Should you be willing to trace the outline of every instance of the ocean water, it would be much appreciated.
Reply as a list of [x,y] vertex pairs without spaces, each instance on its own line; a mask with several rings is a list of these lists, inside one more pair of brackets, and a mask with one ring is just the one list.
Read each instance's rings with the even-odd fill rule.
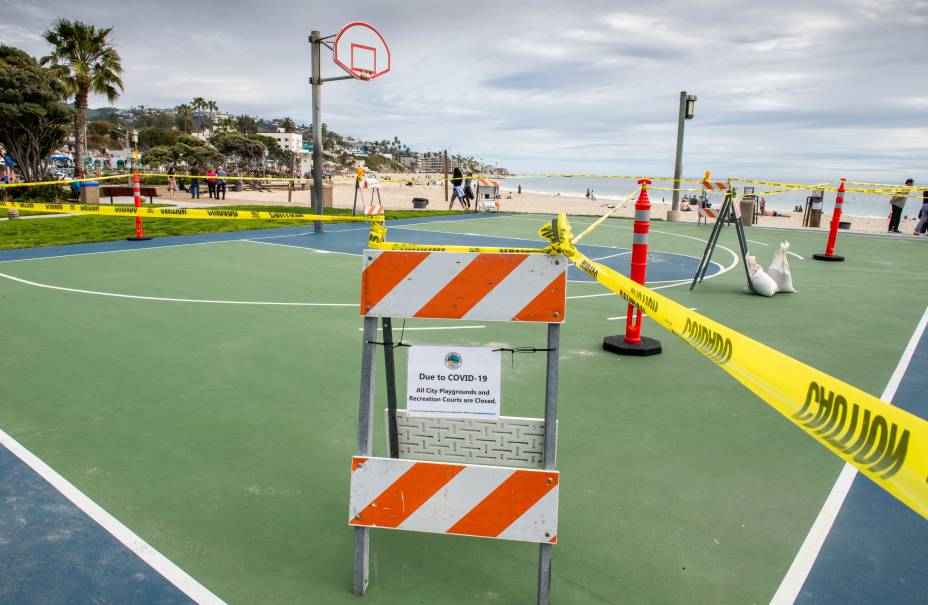
[[[517,177],[500,180],[501,189],[514,192],[520,184],[524,192],[554,194],[570,197],[584,198],[587,189],[591,188],[598,200],[622,200],[636,189],[636,185],[633,181],[595,177]],[[873,217],[887,217],[890,212],[889,196],[854,193],[846,193],[843,208],[843,213],[850,216]],[[804,206],[808,191],[797,191],[765,197],[767,210],[793,212],[795,206]],[[917,216],[922,203],[920,198],[909,198],[904,210],[904,215],[910,218]],[[672,199],[672,192],[655,190],[650,193],[651,202],[664,202],[669,204]],[[835,192],[826,192],[823,210],[826,214],[830,214],[834,207]],[[723,198],[723,193],[714,193],[709,195],[714,207],[719,207]],[[658,182],[652,186],[666,186],[667,182]],[[688,183],[686,188],[696,188],[698,184]],[[756,187],[762,196],[762,187]],[[686,195],[699,195],[695,192]]]

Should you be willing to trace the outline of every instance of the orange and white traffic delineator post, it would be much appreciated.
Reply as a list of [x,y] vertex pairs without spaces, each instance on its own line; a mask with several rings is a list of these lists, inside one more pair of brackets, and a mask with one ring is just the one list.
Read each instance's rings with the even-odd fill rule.
[[[553,546],[558,540],[559,474],[556,469],[558,356],[560,324],[565,320],[567,258],[543,254],[377,250],[364,250],[360,310],[364,319],[363,330],[357,451],[352,459],[348,522],[354,529],[354,593],[364,595],[369,581],[370,529],[381,528],[539,543],[538,603],[549,603]],[[396,409],[392,324],[393,317],[547,323],[547,347],[530,350],[547,352],[544,418],[480,417],[462,419],[429,412]],[[387,430],[391,458],[373,457],[376,347],[384,345],[387,386]],[[447,379],[466,380],[469,365],[458,352],[448,354],[456,356]],[[378,317],[383,321],[383,339],[378,343]]]
[[[642,179],[638,181],[641,189],[635,208],[635,215],[630,278],[636,282],[645,285],[646,277],[651,205],[646,188],[652,182],[648,179]],[[603,349],[617,354],[639,356],[647,356],[661,353],[661,343],[655,339],[641,336],[642,310],[629,302],[627,314],[625,335],[608,336],[603,339]]]
[[[127,240],[132,241],[145,241],[153,238],[144,235],[143,228],[143,221],[141,216],[137,214],[135,217],[135,236],[128,237]],[[140,180],[137,168],[134,172],[132,180],[133,186],[134,206],[137,212],[141,206],[140,185]]]
[[824,254],[813,254],[813,258],[817,260],[838,262],[846,260],[844,256],[834,254],[834,251],[841,218],[845,192],[845,184],[846,178],[841,178],[836,197],[834,210],[831,221],[829,235]]

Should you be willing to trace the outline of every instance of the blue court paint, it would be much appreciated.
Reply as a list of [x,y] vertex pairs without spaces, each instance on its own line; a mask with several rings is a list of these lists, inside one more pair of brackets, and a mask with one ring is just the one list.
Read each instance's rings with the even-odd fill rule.
[[[0,251],[0,262],[7,261],[48,258],[80,254],[149,249],[184,245],[246,240],[261,241],[341,253],[360,254],[368,245],[368,226],[362,223],[327,224],[322,234],[313,233],[311,224],[284,228],[165,237],[140,242],[118,241]],[[434,245],[460,245],[476,247],[544,247],[545,241],[462,234],[415,229],[403,229],[403,225],[465,221],[505,220],[505,216],[461,214],[454,215],[393,220],[388,222],[388,241]],[[699,259],[679,254],[652,251],[648,255],[648,282],[662,282],[691,279],[699,265]],[[629,251],[626,249],[601,246],[587,246],[580,244],[579,249],[592,259]],[[630,254],[598,261],[627,276],[630,271]],[[578,281],[594,281],[589,277],[571,265],[567,279]],[[717,274],[721,267],[712,263],[706,276]]]
[[0,446],[0,603],[58,603],[187,604],[193,601],[82,511],[5,447]]
[[[32,259],[102,252],[110,252],[167,247],[171,246],[265,238],[283,235],[305,235],[321,237],[313,233],[313,225],[307,221],[307,225],[270,229],[200,234],[184,236],[161,237],[139,242],[120,240],[106,242],[5,250],[0,251],[0,262],[6,261]],[[418,223],[438,221],[453,221],[486,218],[488,215],[449,215],[449,216],[414,218],[389,221],[390,226],[413,222]],[[337,233],[343,231],[362,233],[365,243],[368,226],[366,223],[336,223],[325,225],[325,231],[321,236]]]
[[[399,243],[412,243],[424,245],[453,245],[479,247],[544,248],[545,241],[434,231],[419,229],[403,229],[401,221],[391,221],[388,225],[388,241]],[[251,237],[247,239],[342,253],[359,254],[367,245],[367,230],[328,232],[310,237],[303,235],[268,237]],[[651,251],[648,256],[648,282],[662,282],[678,280],[690,280],[695,273],[700,259],[680,254]],[[577,247],[591,259],[610,256],[599,262],[625,275],[629,275],[631,255],[613,256],[631,250],[622,248],[581,244]],[[567,279],[593,282],[591,278],[572,265]],[[721,270],[719,265],[712,263],[706,276],[714,275]]]
[[[846,499],[796,600],[800,604],[843,603],[928,603],[928,522],[875,484],[863,474],[857,474]],[[928,418],[928,331],[924,331],[893,399],[893,404],[923,418]]]

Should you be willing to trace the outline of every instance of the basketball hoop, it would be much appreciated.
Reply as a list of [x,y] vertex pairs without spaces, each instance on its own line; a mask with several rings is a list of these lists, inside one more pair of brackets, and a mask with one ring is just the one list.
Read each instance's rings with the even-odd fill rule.
[[354,22],[345,26],[337,35],[333,46],[334,62],[354,77],[361,80],[370,80],[380,76],[390,71],[391,63],[390,51],[382,35],[372,25],[362,22]]

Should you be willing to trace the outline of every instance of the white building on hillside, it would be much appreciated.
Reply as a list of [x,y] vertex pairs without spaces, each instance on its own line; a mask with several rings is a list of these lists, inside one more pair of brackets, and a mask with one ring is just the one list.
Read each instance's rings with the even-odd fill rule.
[[278,127],[277,132],[269,133],[263,132],[258,134],[275,139],[282,150],[286,152],[291,152],[298,154],[303,153],[303,138],[301,133],[289,133]]

